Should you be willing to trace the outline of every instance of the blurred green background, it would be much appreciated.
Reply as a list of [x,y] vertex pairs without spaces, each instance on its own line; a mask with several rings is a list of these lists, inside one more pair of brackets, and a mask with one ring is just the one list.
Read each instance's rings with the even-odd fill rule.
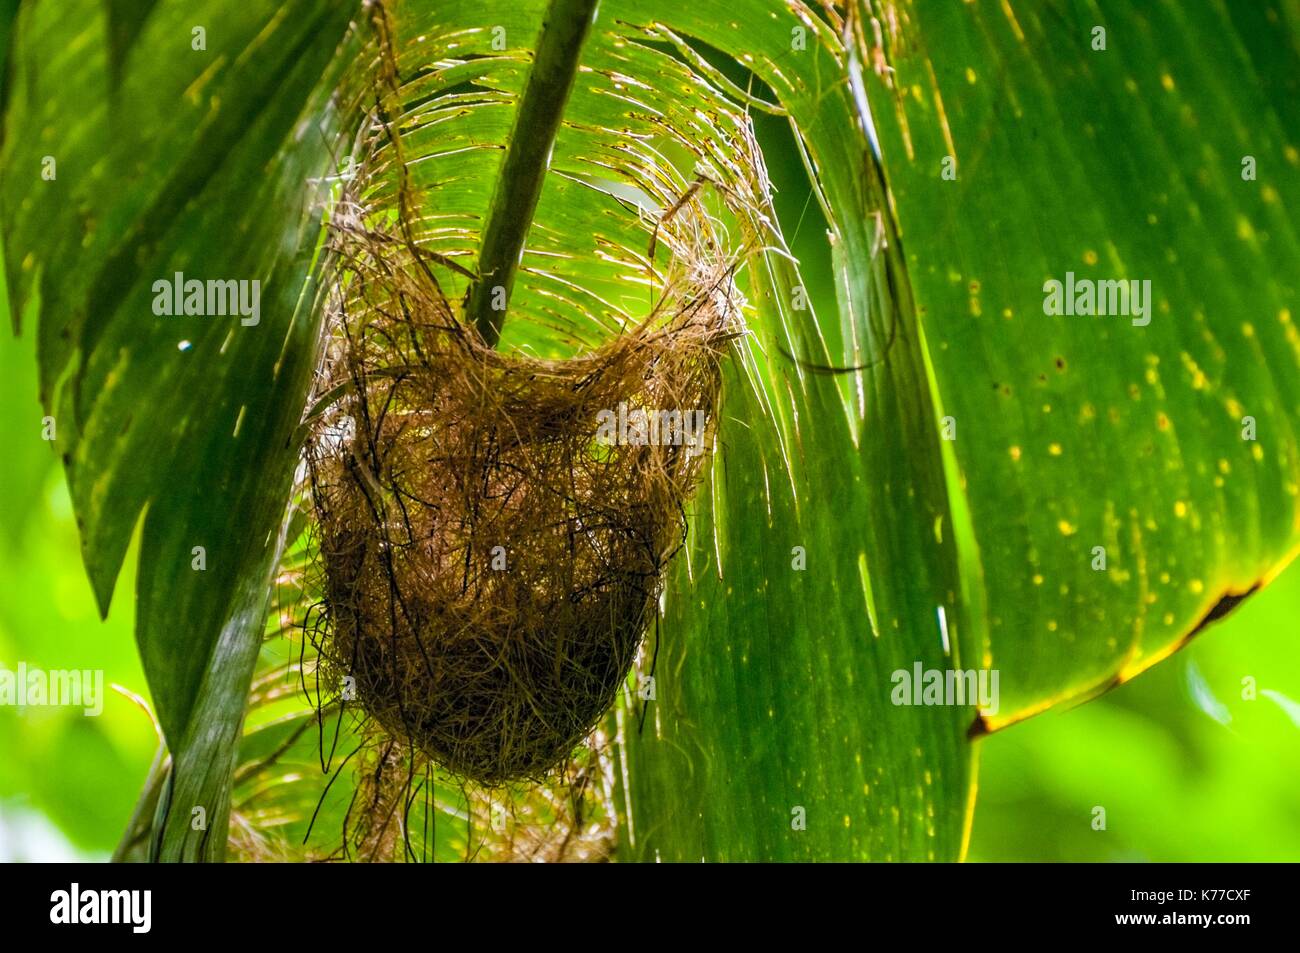
[[[1300,859],[1300,667],[1295,663],[1294,632],[1300,613],[1300,569],[1293,568],[1170,660],[1096,701],[1070,710],[1049,712],[980,742],[979,793],[968,859],[976,861],[1276,861]],[[108,622],[99,621],[80,558],[77,530],[54,446],[42,439],[32,328],[17,338],[0,331],[0,440],[5,452],[0,474],[0,580],[0,665],[13,669],[19,661],[46,669],[103,669],[106,697],[102,716],[86,717],[77,710],[0,708],[0,860],[108,859],[128,819],[158,742],[148,714],[110,683],[148,697],[132,636],[135,551],[129,552]],[[804,278],[817,309],[833,307],[823,221],[782,121],[755,116],[778,194],[777,209],[793,250],[804,263]],[[0,266],[0,321],[10,323]],[[1245,678],[1255,680],[1255,699],[1242,697]],[[1105,830],[1093,829],[1097,807],[1105,809]]]
[[0,536],[0,665],[13,671],[20,662],[44,669],[103,669],[104,703],[102,715],[88,718],[78,709],[0,707],[0,860],[62,860],[82,857],[107,859],[129,817],[158,742],[149,717],[136,703],[109,687],[113,683],[147,695],[133,637],[134,551],[128,557],[108,622],[100,622],[82,563],[77,530],[55,444],[42,439],[42,409],[39,405],[33,328],[27,327],[17,340],[11,334],[3,267],[0,267],[0,316],[6,329],[0,333],[0,440],[5,449],[0,481],[3,512]]

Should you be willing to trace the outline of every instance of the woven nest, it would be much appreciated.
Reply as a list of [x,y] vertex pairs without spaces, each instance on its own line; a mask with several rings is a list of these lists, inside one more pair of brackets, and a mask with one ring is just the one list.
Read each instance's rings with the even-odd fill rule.
[[695,263],[671,284],[651,318],[585,355],[561,362],[498,352],[461,324],[416,253],[394,238],[340,228],[334,241],[346,275],[336,302],[336,333],[318,393],[333,394],[331,410],[318,416],[307,450],[326,614],[316,637],[326,683],[355,687],[355,702],[382,729],[459,775],[488,785],[543,776],[589,734],[624,682],[655,610],[664,568],[685,537],[685,505],[709,459],[719,387],[719,365],[737,320],[729,269]]

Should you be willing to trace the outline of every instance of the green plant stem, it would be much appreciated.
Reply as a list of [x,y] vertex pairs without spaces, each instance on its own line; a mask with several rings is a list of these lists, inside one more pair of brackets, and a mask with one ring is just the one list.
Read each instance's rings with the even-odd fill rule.
[[111,859],[115,864],[131,860],[134,849],[137,845],[146,840],[150,832],[150,826],[162,786],[170,772],[170,760],[165,744],[160,743],[143,787],[142,792],[124,832],[123,836]]
[[598,0],[551,0],[536,48],[534,62],[518,107],[507,154],[497,183],[482,240],[477,278],[467,292],[465,315],[489,346],[496,347],[527,234],[533,219],[563,114],[577,73],[582,46],[594,18]]

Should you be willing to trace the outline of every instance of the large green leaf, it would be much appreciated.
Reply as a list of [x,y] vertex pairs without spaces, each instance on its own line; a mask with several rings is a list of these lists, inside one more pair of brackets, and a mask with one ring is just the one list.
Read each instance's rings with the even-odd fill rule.
[[[319,229],[321,195],[308,182],[330,169],[336,53],[347,31],[352,5],[344,2],[99,4],[86,2],[24,4],[17,22],[5,125],[0,204],[15,313],[39,298],[42,398],[56,422],[91,582],[105,613],[128,542],[143,513],[137,637],[151,691],[176,764],[169,801],[174,816],[159,846],[164,857],[219,857],[223,848],[230,770],[260,634],[297,447],[291,441],[314,365],[319,319],[306,281]],[[153,283],[179,272],[191,278],[261,281],[260,319],[155,315]],[[207,831],[190,829],[195,806],[206,811]],[[196,569],[195,547],[204,547],[206,568]]]
[[[895,278],[888,235],[880,232],[885,195],[873,173],[865,123],[845,78],[852,61],[830,29],[802,8],[704,2],[668,16],[649,3],[623,15],[647,23],[669,19],[671,27],[745,63],[774,90],[806,150],[831,230],[841,333],[827,336],[848,342],[854,364],[889,354],[861,374],[853,399],[845,403],[833,376],[807,372],[781,356],[782,349],[818,365],[828,361],[810,312],[798,310],[797,277],[784,271],[775,255],[757,272],[756,373],[733,376],[724,398],[721,453],[696,508],[689,559],[667,594],[656,680],[658,699],[641,731],[624,721],[631,772],[626,836],[635,856],[668,859],[952,859],[959,855],[972,771],[961,709],[892,706],[893,671],[960,667],[961,601],[941,455],[921,345],[909,307],[881,293]],[[807,570],[794,569],[796,545],[807,552]]]
[[[983,664],[1001,670],[1002,709],[987,725],[996,728],[1061,700],[1084,697],[1131,677],[1177,649],[1193,632],[1280,571],[1297,545],[1300,389],[1297,287],[1300,247],[1284,203],[1300,194],[1300,157],[1294,140],[1300,109],[1299,11],[1288,2],[1031,3],[995,0],[961,3],[879,3],[888,70],[872,77],[871,97],[914,292],[924,325],[942,410],[956,419],[959,486],[971,512],[969,543],[979,562],[970,582],[984,593]],[[1150,281],[1151,319],[1045,315],[1045,281],[1088,278]],[[942,178],[944,156],[956,157],[956,180]],[[1242,439],[1247,416],[1254,420],[1258,439]],[[1258,178],[1245,178],[1247,156]]]
[[[959,853],[970,778],[964,731],[971,715],[944,708],[894,708],[888,700],[894,670],[943,667],[958,654],[958,584],[942,464],[924,360],[908,311],[885,317],[873,296],[891,266],[878,233],[883,192],[869,174],[867,139],[833,33],[806,12],[755,4],[746,19],[734,20],[734,4],[704,3],[667,15],[652,4],[606,2],[583,52],[583,66],[560,132],[503,334],[504,345],[564,354],[636,319],[648,308],[645,251],[655,217],[687,193],[696,162],[729,194],[742,193],[770,213],[762,172],[748,171],[744,109],[681,37],[692,36],[745,61],[777,90],[819,171],[818,183],[834,224],[843,332],[867,351],[892,338],[892,359],[871,373],[862,407],[847,406],[834,376],[807,373],[782,351],[825,364],[822,334],[774,223],[745,267],[753,340],[738,346],[724,395],[719,457],[694,513],[693,537],[666,594],[656,694],[643,734],[622,722],[630,778],[625,821],[628,856],[670,859],[811,858],[953,858]],[[472,267],[480,218],[490,199],[528,54],[545,10],[544,2],[460,6],[406,2],[392,8],[405,107],[398,117],[410,184],[422,197],[418,236],[424,247]],[[382,163],[368,201],[396,204],[395,165]],[[466,280],[453,269],[435,266],[439,282],[455,296]],[[806,552],[808,569],[795,568],[795,546]],[[879,436],[858,444],[857,428]]]

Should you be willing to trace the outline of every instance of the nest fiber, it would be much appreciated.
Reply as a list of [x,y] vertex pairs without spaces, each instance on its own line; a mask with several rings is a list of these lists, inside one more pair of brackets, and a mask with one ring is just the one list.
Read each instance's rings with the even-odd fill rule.
[[583,356],[556,361],[494,350],[461,323],[430,274],[401,243],[356,230],[340,234],[337,251],[347,270],[336,304],[337,329],[318,392],[337,395],[315,424],[308,455],[316,517],[326,619],[316,638],[327,683],[354,688],[354,700],[374,722],[445,768],[486,785],[543,776],[592,730],[626,678],[655,609],[665,565],[685,539],[685,504],[710,456],[722,353],[734,331],[729,270],[695,265],[673,284],[650,319]]

